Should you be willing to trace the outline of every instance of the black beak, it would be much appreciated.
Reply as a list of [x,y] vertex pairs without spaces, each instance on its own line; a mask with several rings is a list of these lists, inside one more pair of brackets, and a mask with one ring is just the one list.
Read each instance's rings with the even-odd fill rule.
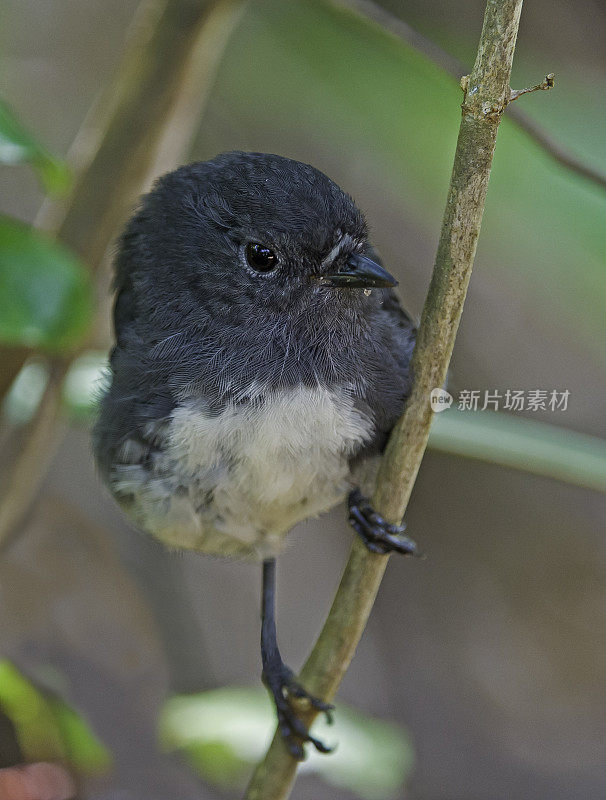
[[398,283],[395,278],[378,264],[366,256],[353,254],[346,263],[344,269],[331,274],[321,274],[317,276],[318,281],[323,285],[335,287],[352,288],[393,287]]

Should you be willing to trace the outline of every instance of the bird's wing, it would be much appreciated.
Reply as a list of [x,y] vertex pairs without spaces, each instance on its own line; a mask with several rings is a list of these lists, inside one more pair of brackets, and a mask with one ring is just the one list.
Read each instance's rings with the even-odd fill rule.
[[394,320],[399,328],[412,338],[413,342],[416,335],[417,329],[417,324],[409,313],[403,308],[399,299],[396,293],[392,288],[386,291],[383,303],[383,308]]
[[[402,306],[398,296],[393,289],[388,289],[384,291],[383,307],[384,311],[392,317],[398,327],[406,336],[410,336],[413,343],[416,335],[418,323],[414,321],[412,317]],[[371,245],[369,245],[365,254],[381,266],[384,266],[383,260],[377,250]]]
[[[388,327],[390,332],[386,344],[388,355],[382,369],[377,377],[380,383],[374,395],[366,399],[375,419],[376,435],[373,441],[357,457],[362,461],[369,456],[383,451],[395,423],[401,414],[409,393],[411,381],[410,362],[416,339],[417,326],[411,315],[403,308],[396,292],[392,289],[384,289],[382,295],[381,314],[387,315],[390,323]],[[369,246],[365,254],[382,266],[382,259],[373,246]]]

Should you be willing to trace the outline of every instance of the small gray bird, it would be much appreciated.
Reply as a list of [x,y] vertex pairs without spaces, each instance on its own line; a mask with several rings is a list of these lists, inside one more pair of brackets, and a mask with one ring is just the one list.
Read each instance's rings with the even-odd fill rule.
[[158,180],[126,227],[115,262],[115,346],[110,354],[111,382],[102,400],[94,436],[96,458],[104,481],[128,516],[139,527],[171,547],[264,562],[261,643],[264,682],[274,698],[280,728],[294,757],[304,758],[303,743],[309,740],[320,752],[329,749],[311,735],[288,701],[290,696],[303,697],[328,716],[332,707],[307,693],[282,660],[277,644],[274,610],[276,557],[282,549],[286,533],[298,522],[325,511],[347,497],[350,523],[372,552],[416,554],[416,544],[403,536],[404,527],[388,525],[372,508],[363,493],[371,488],[375,464],[403,407],[411,386],[410,362],[416,329],[391,289],[397,282],[381,265],[368,239],[367,223],[351,198],[316,168],[276,155],[232,151],[207,162],[184,166]]

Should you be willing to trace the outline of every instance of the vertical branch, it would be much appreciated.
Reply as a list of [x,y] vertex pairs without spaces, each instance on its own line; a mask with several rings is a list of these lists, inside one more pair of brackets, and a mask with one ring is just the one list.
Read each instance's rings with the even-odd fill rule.
[[[402,417],[394,428],[381,465],[373,504],[390,522],[399,522],[404,514],[426,446],[432,417],[429,396],[431,390],[444,384],[475,256],[499,123],[510,96],[510,75],[522,4],[522,0],[488,0],[476,61],[471,74],[461,81],[464,92],[461,122],[448,197],[433,274],[422,317],[412,363],[414,378],[411,394]],[[339,588],[324,627],[301,673],[301,680],[311,693],[326,700],[332,699],[348,667],[364,629],[389,557],[369,553],[356,536]],[[265,758],[256,769],[246,794],[246,800],[283,800],[289,796],[298,766],[277,732]],[[316,715],[312,709],[305,709],[302,716],[310,724]]]

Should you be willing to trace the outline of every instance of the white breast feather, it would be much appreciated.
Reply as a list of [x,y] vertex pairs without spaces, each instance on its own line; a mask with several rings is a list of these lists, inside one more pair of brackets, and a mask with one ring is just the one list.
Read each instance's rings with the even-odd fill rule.
[[[326,510],[341,500],[348,488],[348,458],[372,436],[373,422],[355,408],[350,397],[319,388],[299,387],[268,395],[261,402],[231,405],[217,415],[210,415],[192,403],[175,408],[169,430],[168,456],[178,473],[178,483],[188,487],[188,492],[148,508],[146,528],[166,542],[178,547],[190,547],[208,552],[266,557],[278,551],[285,533],[297,522]],[[202,500],[211,488],[213,492],[211,504],[202,509]]]

